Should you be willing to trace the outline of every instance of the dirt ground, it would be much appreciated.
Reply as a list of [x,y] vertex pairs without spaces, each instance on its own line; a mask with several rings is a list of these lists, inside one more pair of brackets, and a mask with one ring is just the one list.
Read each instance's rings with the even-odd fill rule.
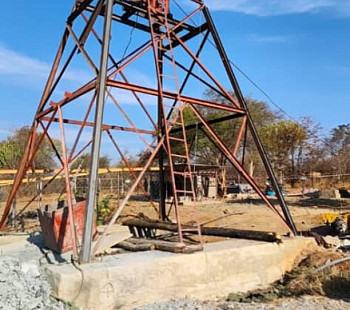
[[[279,216],[272,211],[257,197],[253,195],[248,197],[235,197],[224,199],[212,199],[204,200],[194,203],[185,200],[180,207],[180,214],[182,223],[187,224],[193,223],[197,221],[207,226],[225,227],[238,229],[274,232],[281,234],[287,233],[288,229]],[[324,226],[322,219],[322,214],[327,213],[343,213],[350,212],[350,199],[321,199],[309,197],[295,196],[285,196],[291,214],[298,230],[301,231],[307,231],[311,229]],[[149,202],[139,200],[140,197],[134,197],[126,205],[118,221],[121,221],[129,216],[145,216],[156,220],[159,216]],[[21,228],[27,231],[39,230],[39,222],[35,217],[38,202],[34,201],[23,213],[25,216],[21,223]],[[108,207],[112,213],[117,209],[119,201],[118,198],[112,196],[108,203]],[[16,207],[19,212],[28,202],[28,198],[17,199]],[[54,203],[55,195],[50,195],[43,198],[42,205]],[[172,209],[168,218],[175,220],[175,213]],[[4,207],[4,202],[1,202],[0,209],[0,214],[2,214]],[[276,199],[272,197],[271,201],[278,206]],[[105,196],[101,195],[100,200]]]
[[[346,255],[331,249],[327,250],[320,248],[319,252],[303,253],[300,265],[295,268],[297,274],[291,274],[291,281],[271,287],[277,301],[265,304],[236,302],[231,300],[225,301],[209,301],[203,309],[293,309],[350,309],[348,301],[350,287],[349,276],[349,262],[328,273],[322,273],[322,276],[310,274],[310,270],[323,265],[330,260],[337,259]],[[223,199],[205,199],[196,203],[185,201],[180,205],[180,212],[182,223],[187,224],[197,220],[202,224],[208,226],[224,227],[247,230],[254,230],[286,234],[288,229],[281,219],[273,212],[256,196],[243,196]],[[285,196],[286,201],[293,219],[299,231],[307,231],[326,227],[322,220],[322,215],[326,213],[350,213],[350,199],[322,199],[305,196]],[[126,217],[148,217],[156,220],[159,217],[148,201],[143,201],[138,197],[134,197],[126,205],[118,221],[122,222]],[[24,211],[22,220],[17,222],[17,231],[31,232],[40,230],[39,220],[36,218],[37,200]],[[163,308],[151,306],[143,309],[184,309],[180,301],[171,301],[176,304],[165,304]],[[121,200],[116,197],[111,196],[106,204],[112,213],[116,210]],[[17,199],[17,212],[21,211],[27,204],[28,198]],[[44,196],[42,205],[55,203],[56,195]],[[205,237],[204,242],[214,242],[223,239],[214,237]],[[289,301],[277,296],[276,292],[286,292]],[[261,293],[263,297],[270,296],[270,289]],[[1,201],[0,208],[0,214],[2,214],[5,203]],[[169,218],[175,220],[174,210],[171,210]],[[202,309],[203,304],[199,305],[194,303],[194,309]],[[314,295],[314,297],[296,297],[303,294]],[[339,285],[345,291],[339,296]],[[272,202],[277,205],[276,198],[271,198]],[[100,202],[107,196],[101,195]],[[186,309],[191,309],[186,301]]]

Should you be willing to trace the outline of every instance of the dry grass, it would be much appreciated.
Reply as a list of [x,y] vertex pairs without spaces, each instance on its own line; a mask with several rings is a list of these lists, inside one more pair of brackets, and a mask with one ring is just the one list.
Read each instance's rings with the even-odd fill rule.
[[344,255],[340,253],[320,249],[315,252],[308,253],[298,266],[294,268],[292,272],[286,275],[285,282],[286,290],[292,295],[300,296],[301,295],[320,295],[335,298],[350,298],[350,261],[336,265],[321,272],[315,272],[315,270],[330,261],[344,257]]
[[320,248],[305,251],[300,257],[299,262],[291,272],[285,275],[283,280],[276,283],[267,290],[258,290],[249,292],[245,294],[236,294],[232,293],[228,295],[227,300],[249,303],[254,302],[271,302],[281,298],[298,297],[304,295],[311,295],[326,296],[335,299],[342,299],[350,302],[350,262],[348,262],[337,265],[318,273],[314,271],[330,261],[344,257],[343,254],[334,252]]

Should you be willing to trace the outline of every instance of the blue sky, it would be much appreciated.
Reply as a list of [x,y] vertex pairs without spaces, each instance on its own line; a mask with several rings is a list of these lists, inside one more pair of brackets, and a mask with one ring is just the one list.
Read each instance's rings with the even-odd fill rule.
[[[350,1],[328,0],[207,0],[219,32],[229,57],[261,87],[269,94],[278,105],[294,118],[309,116],[324,128],[324,132],[341,124],[350,123],[350,114],[348,106],[350,95]],[[0,140],[5,138],[14,128],[31,124],[47,76],[63,31],[66,18],[74,1],[42,0],[31,1],[23,0],[12,0],[3,2],[0,14],[0,107]],[[236,73],[245,96],[249,96],[266,101],[267,99],[240,74]],[[86,69],[77,66],[66,79],[66,83],[80,83],[74,72],[84,75]],[[186,0],[177,0],[187,12],[191,9]]]

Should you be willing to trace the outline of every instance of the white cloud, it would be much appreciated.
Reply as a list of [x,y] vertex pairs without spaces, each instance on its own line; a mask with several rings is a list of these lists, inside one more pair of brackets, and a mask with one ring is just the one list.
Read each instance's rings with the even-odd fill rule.
[[22,55],[10,49],[0,45],[0,75],[21,75],[41,78],[46,77],[50,69],[49,65],[44,62]]
[[[28,84],[31,88],[34,85],[41,89],[43,88],[51,68],[51,64],[45,62],[28,56],[13,50],[5,46],[0,41],[0,82],[2,81],[15,86],[23,86]],[[63,93],[67,90],[71,91],[94,78],[92,71],[87,71],[82,65],[82,68],[72,67],[68,68],[63,77],[62,82],[65,82],[60,89],[56,90],[56,95],[63,96]],[[132,68],[128,68],[124,72],[129,80],[130,83],[142,85],[146,87],[155,88],[157,83],[148,75]],[[137,103],[134,97],[129,91],[127,97],[124,93],[121,98],[123,102]]]
[[304,13],[311,13],[326,9],[338,13],[347,15],[350,14],[350,5],[349,1],[335,0],[233,0],[206,0],[205,2],[211,10],[226,11],[235,11],[250,15],[267,16],[271,16]]
[[344,65],[338,64],[340,65],[336,65],[324,66],[324,69],[328,71],[329,73],[333,75],[336,74],[349,75],[350,73],[350,66],[346,65]]
[[[0,76],[21,79],[25,81],[38,82],[44,82],[47,78],[49,74],[52,65],[42,61],[28,56],[20,53],[11,49],[0,44]],[[71,82],[80,82],[78,83],[86,82],[92,78],[92,74],[87,71],[82,70],[74,68],[75,69],[69,69],[64,76],[64,80]],[[42,83],[38,84],[42,86]]]
[[253,34],[249,36],[249,40],[255,43],[262,43],[260,44],[269,43],[286,43],[290,42],[289,38],[285,37],[287,36],[271,35],[263,35]]

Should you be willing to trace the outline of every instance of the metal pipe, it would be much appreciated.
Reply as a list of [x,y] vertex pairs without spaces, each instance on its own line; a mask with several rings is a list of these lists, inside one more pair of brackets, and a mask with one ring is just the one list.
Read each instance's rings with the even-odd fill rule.
[[91,261],[91,254],[94,210],[96,203],[97,184],[96,182],[98,174],[100,152],[102,131],[103,114],[105,101],[105,97],[107,73],[108,65],[109,45],[111,37],[111,31],[112,17],[114,1],[112,0],[106,0],[106,13],[104,23],[104,27],[102,51],[97,87],[98,90],[97,97],[95,119],[95,126],[93,132],[93,141],[91,155],[90,175],[89,177],[87,203],[85,213],[85,218],[82,247],[80,255],[80,263],[87,263]]
[[[165,221],[167,217],[166,212],[166,204],[165,200],[166,200],[165,194],[166,190],[165,176],[164,165],[164,149],[160,148],[158,155],[159,177],[159,211],[161,215],[161,220]],[[163,111],[162,107],[163,105],[163,99],[159,92],[158,97],[158,143],[164,137],[165,133],[165,127]],[[159,78],[158,82],[161,85],[158,85],[158,89],[163,88],[163,65],[162,61],[164,56],[164,54],[160,48],[163,44],[163,40],[158,42],[158,60],[160,60],[156,66],[158,65],[159,75],[158,73]]]

